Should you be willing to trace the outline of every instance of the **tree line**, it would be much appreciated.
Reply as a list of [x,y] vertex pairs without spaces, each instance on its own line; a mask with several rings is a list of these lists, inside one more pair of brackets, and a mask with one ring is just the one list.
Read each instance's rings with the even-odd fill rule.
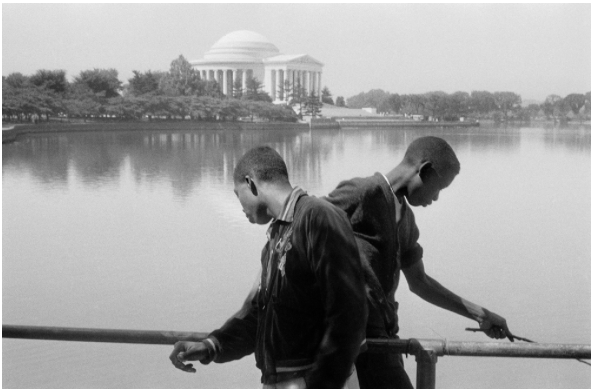
[[202,80],[199,74],[182,55],[171,62],[169,71],[133,71],[133,77],[125,84],[118,79],[118,72],[114,69],[96,69],[82,71],[69,83],[64,70],[39,70],[31,76],[14,73],[2,77],[2,113],[4,121],[18,122],[43,120],[48,121],[52,118],[109,119],[126,120],[155,119],[209,121],[236,121],[240,119],[264,121],[278,121],[295,122],[304,115],[319,115],[321,103],[313,92],[309,93],[298,83],[294,85],[287,81],[279,90],[280,97],[286,97],[287,105],[275,105],[257,78],[247,77],[244,89],[240,79],[234,82],[231,95],[222,94],[219,83],[213,80]]
[[521,96],[513,92],[501,92],[473,91],[469,93],[460,91],[450,94],[440,91],[430,92],[423,94],[391,94],[380,89],[376,89],[347,98],[347,106],[352,108],[375,107],[379,113],[398,114],[419,114],[437,120],[456,120],[462,117],[488,118],[497,121],[528,121],[532,119],[541,118],[564,121],[570,116],[589,121],[591,117],[591,91],[584,94],[573,93],[563,97],[553,94],[548,96],[542,104],[532,103],[523,107]]

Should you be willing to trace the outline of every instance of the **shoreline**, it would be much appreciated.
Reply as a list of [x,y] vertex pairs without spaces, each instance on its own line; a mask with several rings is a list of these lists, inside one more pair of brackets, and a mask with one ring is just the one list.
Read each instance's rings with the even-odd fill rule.
[[[19,124],[9,123],[2,126],[2,144],[16,141],[18,137],[30,134],[69,132],[144,131],[272,131],[294,131],[305,132],[321,130],[355,130],[360,128],[391,129],[395,130],[405,128],[464,128],[497,125],[493,120],[482,120],[474,122],[444,122],[408,121],[385,119],[377,120],[350,118],[340,119],[315,119],[311,122],[288,123],[284,122],[199,122],[167,120],[147,122],[143,121],[135,121],[63,122],[55,122],[31,124]],[[532,121],[528,123],[510,122],[505,125],[512,127],[547,126],[591,126],[591,121],[585,121],[581,123],[573,122],[562,124],[544,120],[545,121]]]

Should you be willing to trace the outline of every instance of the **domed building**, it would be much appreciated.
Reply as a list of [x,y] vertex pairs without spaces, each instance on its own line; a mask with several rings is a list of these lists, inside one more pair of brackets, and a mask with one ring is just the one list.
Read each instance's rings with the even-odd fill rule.
[[305,54],[281,54],[277,47],[261,34],[245,30],[230,32],[218,40],[205,55],[203,59],[190,61],[193,67],[200,72],[202,80],[216,80],[219,84],[223,93],[228,96],[233,96],[233,86],[238,85],[238,79],[244,92],[248,76],[256,78],[263,84],[263,88],[270,96],[275,103],[287,102],[283,87],[288,79],[292,86],[300,85],[306,89],[308,95],[312,90],[319,98],[321,89],[321,77],[323,64],[317,60]]

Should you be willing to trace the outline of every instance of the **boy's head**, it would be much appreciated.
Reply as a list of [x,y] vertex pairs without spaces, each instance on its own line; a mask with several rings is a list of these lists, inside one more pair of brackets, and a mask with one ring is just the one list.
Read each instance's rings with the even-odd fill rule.
[[268,223],[273,217],[269,215],[267,205],[261,191],[263,186],[278,184],[280,185],[289,183],[288,174],[285,162],[279,154],[273,149],[267,146],[259,146],[250,150],[241,157],[234,170],[234,191],[238,198],[242,206],[244,212],[251,223],[264,224]]
[[414,169],[416,173],[412,178],[407,187],[406,193],[406,197],[411,205],[417,206],[421,205],[426,206],[437,200],[441,190],[449,186],[455,177],[460,171],[460,164],[451,146],[444,140],[440,138],[431,136],[417,138],[407,148],[403,161],[406,166]]
[[405,154],[404,159],[407,164],[416,166],[425,162],[430,162],[432,167],[441,178],[454,178],[460,171],[460,164],[451,146],[444,140],[440,138],[432,136],[421,137],[413,141],[408,147]]

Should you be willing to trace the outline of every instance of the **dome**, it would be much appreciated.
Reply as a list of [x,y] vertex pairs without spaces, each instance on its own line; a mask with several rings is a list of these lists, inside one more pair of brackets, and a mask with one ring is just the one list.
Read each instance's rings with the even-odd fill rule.
[[218,40],[204,56],[204,60],[213,61],[249,61],[260,60],[267,57],[274,56],[279,54],[279,49],[265,37],[258,33],[246,30],[242,30],[229,33]]

